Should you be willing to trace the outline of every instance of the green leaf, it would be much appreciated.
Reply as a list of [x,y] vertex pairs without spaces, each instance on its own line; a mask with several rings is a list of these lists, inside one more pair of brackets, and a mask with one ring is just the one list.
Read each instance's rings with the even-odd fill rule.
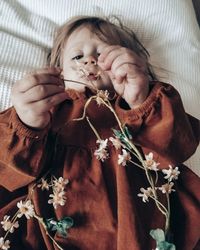
[[124,126],[124,131],[126,135],[129,139],[132,139],[132,135],[131,135],[130,131],[129,131],[127,126]]
[[[114,134],[123,144],[127,146],[127,148],[131,149],[131,146],[129,144],[127,139],[128,137],[129,139],[129,136],[131,136],[129,133],[128,129],[129,128],[125,127],[126,128],[126,132],[124,131],[124,132],[126,135],[127,137],[127,138],[126,138],[122,132],[118,130],[114,129],[112,129],[114,133]],[[128,135],[126,134],[126,133],[128,133]]]
[[121,131],[114,129],[112,129],[114,133],[114,134],[119,140],[122,136],[122,135]]
[[64,217],[62,220],[58,221],[59,226],[60,224],[67,229],[71,228],[72,227],[74,223],[72,218],[70,217]]
[[150,236],[151,234],[152,238],[156,240],[156,242],[160,242],[165,241],[165,235],[163,230],[158,228],[159,229],[151,230],[150,232]]
[[67,237],[67,229],[71,228],[74,224],[73,219],[70,217],[64,217],[64,218],[58,221],[57,221],[53,218],[48,219],[44,220],[45,223],[48,229],[52,231],[56,231],[63,236]]
[[161,250],[176,250],[176,249],[175,245],[166,241],[165,240],[165,235],[163,230],[158,228],[159,229],[151,230],[150,232],[150,236],[151,234],[152,238],[156,240],[156,249]]
[[167,241],[161,241],[163,242],[159,242],[157,245],[158,250],[176,250],[176,248],[174,244],[166,242]]

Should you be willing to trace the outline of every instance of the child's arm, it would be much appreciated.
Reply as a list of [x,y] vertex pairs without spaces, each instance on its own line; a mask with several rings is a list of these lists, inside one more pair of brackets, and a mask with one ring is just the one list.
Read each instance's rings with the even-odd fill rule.
[[127,48],[115,45],[109,46],[104,49],[103,53],[99,56],[98,61],[98,65],[109,74],[114,88],[117,93],[125,99],[128,104],[130,108],[135,108],[142,104],[148,95],[149,91],[149,81],[147,71],[147,64],[146,59],[139,56],[133,51]]
[[5,111],[0,114],[0,184],[11,191],[31,183],[41,172],[47,157],[47,152],[45,152],[49,126],[48,126],[50,118],[50,109],[67,98],[64,89],[59,87],[62,83],[59,79],[59,71],[52,68],[50,69],[43,69],[34,74],[25,76],[22,80],[18,81],[12,90],[12,99],[14,107]]
[[16,112],[14,108],[10,108],[0,114],[0,185],[11,191],[24,186],[30,183],[39,175],[42,170],[43,165],[46,157],[45,153],[45,149],[48,131],[48,128],[39,131],[33,130],[27,127],[20,121]]
[[45,128],[48,124],[50,120],[50,112],[51,108],[65,100],[67,97],[64,86],[63,81],[60,77],[59,78],[61,70],[57,68],[44,68],[46,69],[37,70],[35,73],[26,75],[24,78],[14,84],[11,95],[12,102],[14,106],[21,121],[28,126],[32,128],[41,129]]
[[122,122],[128,125],[132,133],[134,143],[141,146],[146,154],[153,152],[156,161],[161,162],[160,167],[166,167],[170,164],[175,165],[182,163],[190,157],[195,151],[199,143],[200,137],[200,124],[198,120],[186,114],[179,94],[171,85],[157,82],[153,82],[152,88],[148,97],[138,108],[130,110],[125,109],[124,100],[119,97],[116,103],[116,110],[118,115]]
[[191,156],[195,151],[199,142],[200,134],[199,125],[199,121],[186,115],[184,110],[181,99],[177,91],[171,86],[167,84],[155,83],[155,86],[149,88],[149,81],[146,72],[146,61],[129,49],[118,46],[108,46],[100,56],[98,62],[101,68],[109,73],[111,77],[113,85],[117,93],[122,97],[117,104],[116,109],[123,123],[127,124],[131,127],[135,143],[143,147],[144,151],[147,153],[151,150],[158,161],[166,166],[166,164],[178,164],[183,162]]

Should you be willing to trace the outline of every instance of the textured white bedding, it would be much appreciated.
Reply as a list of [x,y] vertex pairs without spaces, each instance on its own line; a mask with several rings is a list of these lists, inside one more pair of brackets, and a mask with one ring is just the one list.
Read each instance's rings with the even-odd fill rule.
[[[0,110],[3,110],[11,105],[10,97],[10,90],[15,81],[21,78],[23,74],[45,65],[48,52],[52,45],[53,32],[58,25],[63,23],[66,19],[74,15],[84,14],[90,14],[102,16],[106,16],[112,14],[119,16],[124,23],[135,31],[140,39],[151,54],[151,63],[155,66],[155,70],[160,80],[168,82],[174,85],[180,92],[186,111],[200,120],[200,79],[199,75],[200,67],[200,32],[196,20],[191,0],[117,0],[28,0],[1,0],[0,3],[0,106]],[[187,163],[196,173],[200,175],[200,146],[196,153]]]

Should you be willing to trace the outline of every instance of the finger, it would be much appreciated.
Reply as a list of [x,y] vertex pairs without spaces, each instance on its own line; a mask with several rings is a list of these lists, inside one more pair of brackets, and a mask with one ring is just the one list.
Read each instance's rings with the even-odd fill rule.
[[134,64],[138,67],[141,67],[145,72],[147,67],[146,65],[146,61],[138,56],[135,52],[127,48],[118,46],[110,46],[108,50],[107,48],[106,56],[104,59],[104,61],[99,63],[100,67],[105,70],[109,70],[111,68],[115,70],[118,66],[123,64],[124,63],[130,63]]
[[123,54],[119,54],[115,59],[112,64],[111,71],[113,72],[117,70],[118,68],[123,66],[124,65],[128,65],[128,67],[133,69],[136,68],[140,70],[145,72],[146,68],[146,67],[142,66],[140,61],[131,54],[127,54],[121,53]]
[[39,101],[48,97],[65,91],[65,87],[60,85],[54,85],[47,84],[43,85],[37,85],[29,90],[22,94],[24,96],[22,97],[25,103],[29,103]]
[[98,58],[98,63],[100,63],[104,62],[105,59],[111,51],[116,50],[118,50],[122,47],[118,45],[114,45],[112,46],[108,46],[104,48],[103,52],[101,52],[100,56]]
[[55,75],[59,75],[61,73],[62,69],[58,67],[45,67],[47,68],[37,69],[35,70],[28,74],[31,74],[29,75],[36,74],[46,74]]
[[38,85],[43,84],[50,84],[59,85],[63,85],[63,81],[60,77],[47,74],[34,74],[32,75],[27,75],[26,77],[19,81],[15,88],[16,90],[23,93]]
[[135,65],[127,64],[125,64],[117,68],[114,72],[112,71],[113,74],[117,83],[119,84],[124,82],[124,80],[126,81],[130,81],[136,79],[140,78],[138,77],[143,77],[144,74],[143,73],[138,67],[135,67]]
[[120,49],[113,49],[113,50],[109,52],[102,63],[99,63],[99,66],[104,70],[110,70],[114,61],[115,61],[117,57],[118,57],[124,53],[124,51]]
[[32,109],[37,110],[37,113],[43,113],[48,111],[55,106],[59,104],[68,98],[68,96],[66,92],[61,92],[63,93],[60,93],[53,95],[41,100],[30,104]]

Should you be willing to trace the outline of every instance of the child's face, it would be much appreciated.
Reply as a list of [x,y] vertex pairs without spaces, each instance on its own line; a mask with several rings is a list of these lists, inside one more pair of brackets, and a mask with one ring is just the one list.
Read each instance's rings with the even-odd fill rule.
[[[90,86],[93,84],[99,89],[108,89],[112,90],[113,88],[111,81],[107,73],[102,71],[97,64],[98,58],[102,51],[109,45],[102,41],[86,27],[79,27],[70,35],[65,45],[63,53],[63,73],[64,79],[82,82]],[[85,91],[85,86],[77,83],[71,82],[65,82],[67,88],[71,88],[80,91]]]

